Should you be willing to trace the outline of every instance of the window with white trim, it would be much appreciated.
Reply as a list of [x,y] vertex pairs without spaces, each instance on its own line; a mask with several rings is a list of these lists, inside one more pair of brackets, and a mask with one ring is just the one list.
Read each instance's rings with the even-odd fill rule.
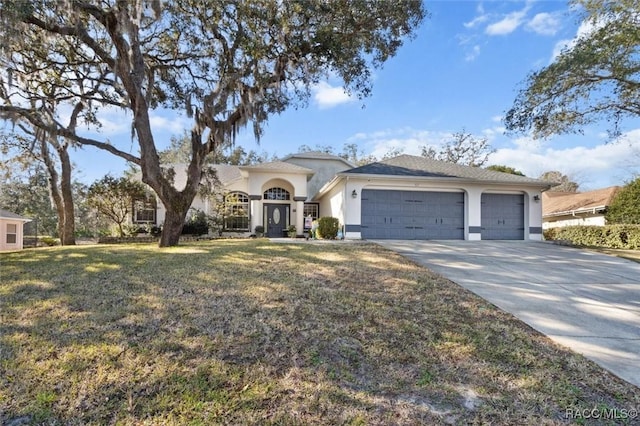
[[303,209],[303,213],[305,218],[311,216],[312,220],[317,220],[319,217],[319,204],[315,203],[305,203]]
[[264,200],[291,200],[290,195],[289,191],[288,191],[283,188],[277,187],[273,187],[264,192],[263,196]]
[[249,231],[249,198],[247,194],[242,192],[233,192],[225,195],[224,224],[224,229],[230,231]]
[[156,212],[157,208],[155,199],[153,196],[148,198],[139,198],[134,200],[133,213],[133,222],[138,224],[145,223],[156,223]]
[[9,244],[17,244],[17,224],[7,224],[6,229],[6,243]]

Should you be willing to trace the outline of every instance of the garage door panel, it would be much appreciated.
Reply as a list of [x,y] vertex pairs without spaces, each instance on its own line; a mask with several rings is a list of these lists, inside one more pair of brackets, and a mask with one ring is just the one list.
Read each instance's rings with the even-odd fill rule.
[[524,239],[524,195],[520,194],[482,194],[481,199],[481,239],[486,240],[520,240]]
[[412,191],[369,190],[365,189],[362,192],[362,209],[361,218],[363,238],[396,239],[464,239],[464,193]]

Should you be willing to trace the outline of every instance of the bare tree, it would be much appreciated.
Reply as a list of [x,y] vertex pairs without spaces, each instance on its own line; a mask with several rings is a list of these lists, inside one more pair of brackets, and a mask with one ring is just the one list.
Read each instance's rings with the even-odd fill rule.
[[486,137],[479,138],[474,136],[463,129],[463,130],[452,135],[452,140],[448,142],[438,151],[432,147],[422,146],[422,156],[438,160],[475,167],[482,167],[488,160],[490,155],[496,151],[490,145]]

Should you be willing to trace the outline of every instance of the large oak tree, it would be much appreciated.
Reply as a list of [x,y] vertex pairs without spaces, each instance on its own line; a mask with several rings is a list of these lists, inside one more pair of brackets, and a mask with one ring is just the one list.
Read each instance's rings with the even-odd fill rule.
[[581,131],[584,126],[605,119],[613,136],[619,135],[623,118],[640,117],[640,19],[640,3],[636,0],[574,0],[573,5],[583,13],[583,28],[590,28],[560,53],[550,65],[533,73],[527,78],[525,88],[520,91],[512,107],[504,117],[507,130],[518,132],[531,132],[534,137],[547,137],[552,135]]
[[[370,94],[372,69],[394,56],[406,38],[411,38],[426,14],[421,1],[353,0],[306,0],[302,1],[252,0],[222,1],[178,0],[162,3],[158,0],[43,0],[36,2],[4,0],[1,7],[2,24],[0,30],[3,95],[0,112],[7,116],[18,117],[52,135],[105,150],[139,166],[143,181],[155,191],[167,210],[160,246],[177,245],[186,214],[197,192],[207,155],[218,147],[230,144],[241,128],[251,124],[258,139],[269,117],[290,107],[304,105],[309,97],[311,87],[329,75],[341,79],[347,91],[362,98]],[[159,157],[150,115],[158,107],[186,110],[194,122],[190,131],[191,158],[187,168],[187,182],[184,189],[175,188]],[[133,136],[140,152],[128,152],[106,141],[89,138],[50,114],[44,119],[41,113],[43,98],[38,89],[56,83],[55,108],[68,105],[85,124],[99,126],[101,109],[115,107],[130,111]]]

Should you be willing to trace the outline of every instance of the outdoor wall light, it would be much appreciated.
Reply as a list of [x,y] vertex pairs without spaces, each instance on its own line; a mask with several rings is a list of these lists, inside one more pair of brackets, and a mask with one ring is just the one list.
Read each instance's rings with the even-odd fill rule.
[[533,199],[535,202],[539,202],[540,201],[540,197],[539,195],[535,195],[534,194]]
[[357,198],[358,194],[356,190],[354,189],[351,194],[352,198],[355,198],[353,199]]

